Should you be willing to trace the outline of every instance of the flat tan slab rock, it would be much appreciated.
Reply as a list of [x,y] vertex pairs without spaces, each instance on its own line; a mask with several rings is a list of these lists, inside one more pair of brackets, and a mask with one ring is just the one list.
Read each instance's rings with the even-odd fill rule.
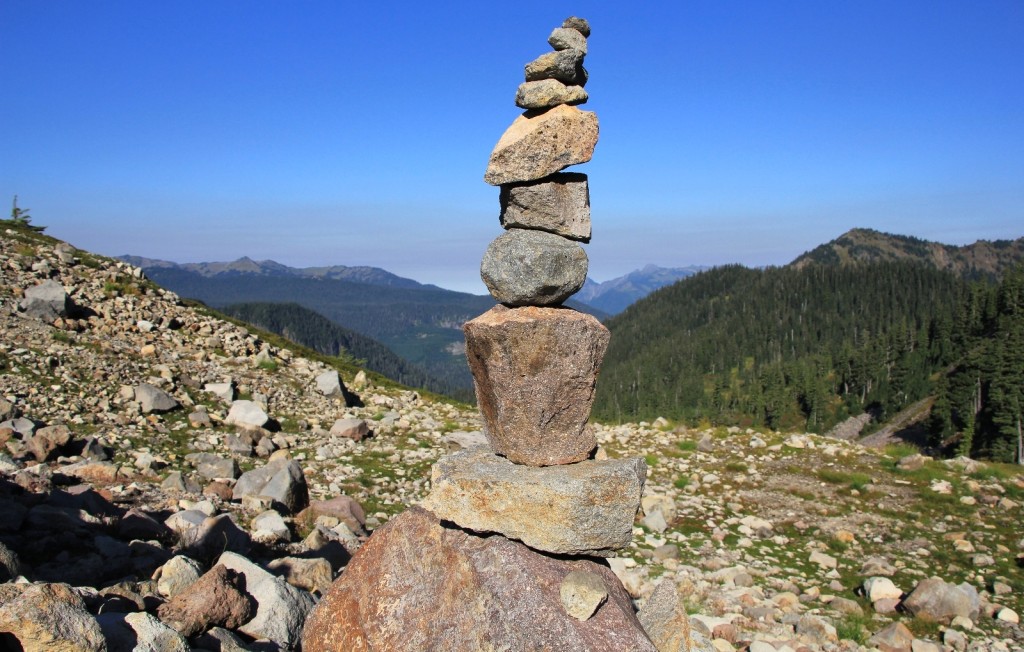
[[558,173],[537,181],[502,185],[499,199],[501,208],[500,221],[504,228],[538,229],[559,235],[570,239],[588,243],[591,237],[591,214],[588,179],[584,173]]
[[492,153],[484,179],[488,184],[495,185],[540,179],[570,166],[591,160],[598,138],[598,120],[595,113],[582,111],[576,107],[563,104],[543,112],[529,111],[517,118],[501,137]]
[[631,542],[633,522],[638,509],[646,475],[646,464],[639,458],[600,461],[590,460],[569,465],[534,467],[514,464],[506,459],[483,451],[465,451],[442,458],[433,466],[430,493],[421,505],[443,519],[477,532],[496,532],[544,552],[575,555],[612,556]]
[[513,309],[500,305],[465,323],[466,354],[473,375],[478,405],[485,423],[485,434],[494,451],[516,463],[537,466],[572,463],[584,460],[597,445],[594,436],[586,427],[593,401],[598,371],[610,338],[608,330],[594,317],[568,308],[527,306]]
[[[445,528],[431,512],[413,506],[373,533],[307,619],[302,640],[303,652],[394,650],[453,652],[544,650],[567,652],[653,652],[657,650],[640,627],[627,592],[608,567],[587,559],[559,559],[536,552],[523,545],[500,536],[479,537],[456,528]],[[576,570],[599,576],[609,595],[587,620],[576,619],[563,608],[559,590],[565,578]]]

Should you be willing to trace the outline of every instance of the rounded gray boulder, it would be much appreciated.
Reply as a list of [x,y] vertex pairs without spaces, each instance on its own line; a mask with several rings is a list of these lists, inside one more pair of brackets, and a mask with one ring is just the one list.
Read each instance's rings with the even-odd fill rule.
[[541,231],[522,229],[509,229],[488,246],[481,263],[481,277],[493,297],[502,304],[513,306],[544,306],[561,304],[584,285],[588,269],[588,258],[581,245],[560,236]]

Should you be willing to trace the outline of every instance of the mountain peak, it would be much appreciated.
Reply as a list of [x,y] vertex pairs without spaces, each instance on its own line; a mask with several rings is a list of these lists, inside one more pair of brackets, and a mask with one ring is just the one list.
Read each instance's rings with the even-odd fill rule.
[[791,262],[790,266],[800,269],[810,265],[850,265],[869,264],[888,261],[915,261],[938,269],[947,270],[967,278],[983,278],[998,279],[1024,255],[1024,239],[992,241],[979,240],[972,244],[961,246],[951,245],[925,240],[915,237],[887,233],[867,228],[853,228],[831,241],[801,255]]

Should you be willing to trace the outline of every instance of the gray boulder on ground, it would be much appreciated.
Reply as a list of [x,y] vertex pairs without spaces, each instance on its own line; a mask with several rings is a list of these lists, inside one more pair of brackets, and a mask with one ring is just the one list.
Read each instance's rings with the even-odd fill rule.
[[608,330],[594,317],[566,308],[534,307],[508,308],[500,305],[465,323],[466,354],[474,379],[478,405],[486,426],[485,433],[494,451],[516,463],[538,466],[576,462],[587,458],[597,443],[587,425],[592,406],[598,371],[610,337]]
[[318,391],[325,396],[337,398],[344,398],[345,394],[345,388],[337,371],[332,368],[318,375],[315,380]]
[[501,137],[492,152],[484,180],[491,185],[537,180],[575,164],[584,163],[591,159],[598,139],[599,129],[596,114],[566,105],[560,105],[543,112],[528,111],[514,121]]
[[53,453],[57,452],[72,440],[72,432],[66,425],[53,425],[37,429],[32,437],[25,440],[27,449],[33,454],[37,461],[46,461]]
[[165,598],[173,598],[197,581],[202,574],[202,569],[198,562],[184,555],[177,555],[166,562],[157,572],[157,592]]
[[230,404],[236,399],[236,388],[234,382],[223,382],[221,383],[208,383],[204,385],[204,391],[208,392],[213,394],[226,403]]
[[142,651],[165,652],[190,652],[191,648],[184,636],[146,612],[122,613],[102,613],[97,618],[106,640],[108,652],[129,652]]
[[[307,620],[302,645],[304,652],[367,650],[409,650],[445,652],[453,650],[557,650],[561,652],[656,652],[637,620],[630,599],[610,569],[589,559],[560,559],[538,553],[523,545],[500,536],[478,537],[456,528],[446,528],[426,510],[413,506],[376,531],[336,581]],[[563,609],[559,588],[567,574],[578,570],[597,575],[608,589],[607,601],[587,620],[578,620]]]
[[581,289],[587,277],[588,261],[586,253],[579,244],[561,236],[537,230],[516,228],[508,230],[490,243],[481,261],[481,277],[493,297],[500,303],[511,306],[538,305],[559,305]]
[[46,280],[36,286],[26,289],[22,300],[19,306],[26,316],[39,319],[50,324],[59,317],[66,317],[72,309],[73,305],[63,286],[55,281],[51,280]]
[[518,228],[542,230],[574,240],[589,242],[591,237],[591,219],[589,189],[587,175],[579,173],[557,173],[539,181],[501,185],[499,199],[501,208],[500,221],[504,228]]
[[942,623],[949,623],[953,618],[960,616],[977,620],[980,609],[980,600],[977,590],[972,586],[966,583],[955,585],[948,583],[937,577],[921,580],[903,601],[902,606],[915,616]]
[[352,418],[342,418],[335,421],[330,430],[330,434],[354,440],[358,442],[369,436],[370,430],[368,423],[364,419]]
[[146,383],[138,384],[134,389],[134,396],[144,413],[161,413],[170,411],[179,407],[179,403],[169,394],[163,390],[153,385]]
[[290,513],[297,513],[308,505],[309,496],[307,484],[301,467],[296,461],[288,459],[277,459],[260,468],[243,473],[238,479],[233,490],[233,499],[240,500],[246,496],[262,496],[270,499],[279,507],[284,507]]
[[431,493],[420,505],[443,519],[477,532],[496,532],[542,551],[559,554],[608,556],[631,543],[633,523],[646,477],[646,464],[640,458],[598,461],[589,460],[568,465],[537,467],[516,464],[496,455],[478,450],[456,453],[441,459],[434,465],[431,477]]
[[269,417],[260,404],[250,400],[235,400],[231,404],[228,415],[225,419],[225,423],[229,425],[234,425],[242,427],[252,427],[261,428],[269,422]]

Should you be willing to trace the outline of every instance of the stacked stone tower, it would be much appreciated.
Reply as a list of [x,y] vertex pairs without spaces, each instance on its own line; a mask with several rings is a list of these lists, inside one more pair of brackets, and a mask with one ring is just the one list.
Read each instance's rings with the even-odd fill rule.
[[515,103],[526,110],[503,134],[492,154],[484,180],[500,187],[501,225],[506,229],[485,251],[480,275],[499,305],[465,324],[467,354],[490,449],[467,450],[442,458],[433,468],[431,493],[420,506],[411,508],[374,533],[308,620],[303,642],[305,650],[465,650],[654,651],[619,580],[599,559],[629,545],[646,475],[642,459],[597,460],[595,438],[587,426],[598,372],[610,335],[596,319],[561,305],[586,281],[588,260],[582,246],[591,235],[588,183],[585,174],[561,172],[565,167],[590,161],[598,136],[597,115],[575,108],[586,100],[584,60],[590,30],[587,21],[573,17],[550,34],[552,50],[526,65],[526,81],[519,87]]

